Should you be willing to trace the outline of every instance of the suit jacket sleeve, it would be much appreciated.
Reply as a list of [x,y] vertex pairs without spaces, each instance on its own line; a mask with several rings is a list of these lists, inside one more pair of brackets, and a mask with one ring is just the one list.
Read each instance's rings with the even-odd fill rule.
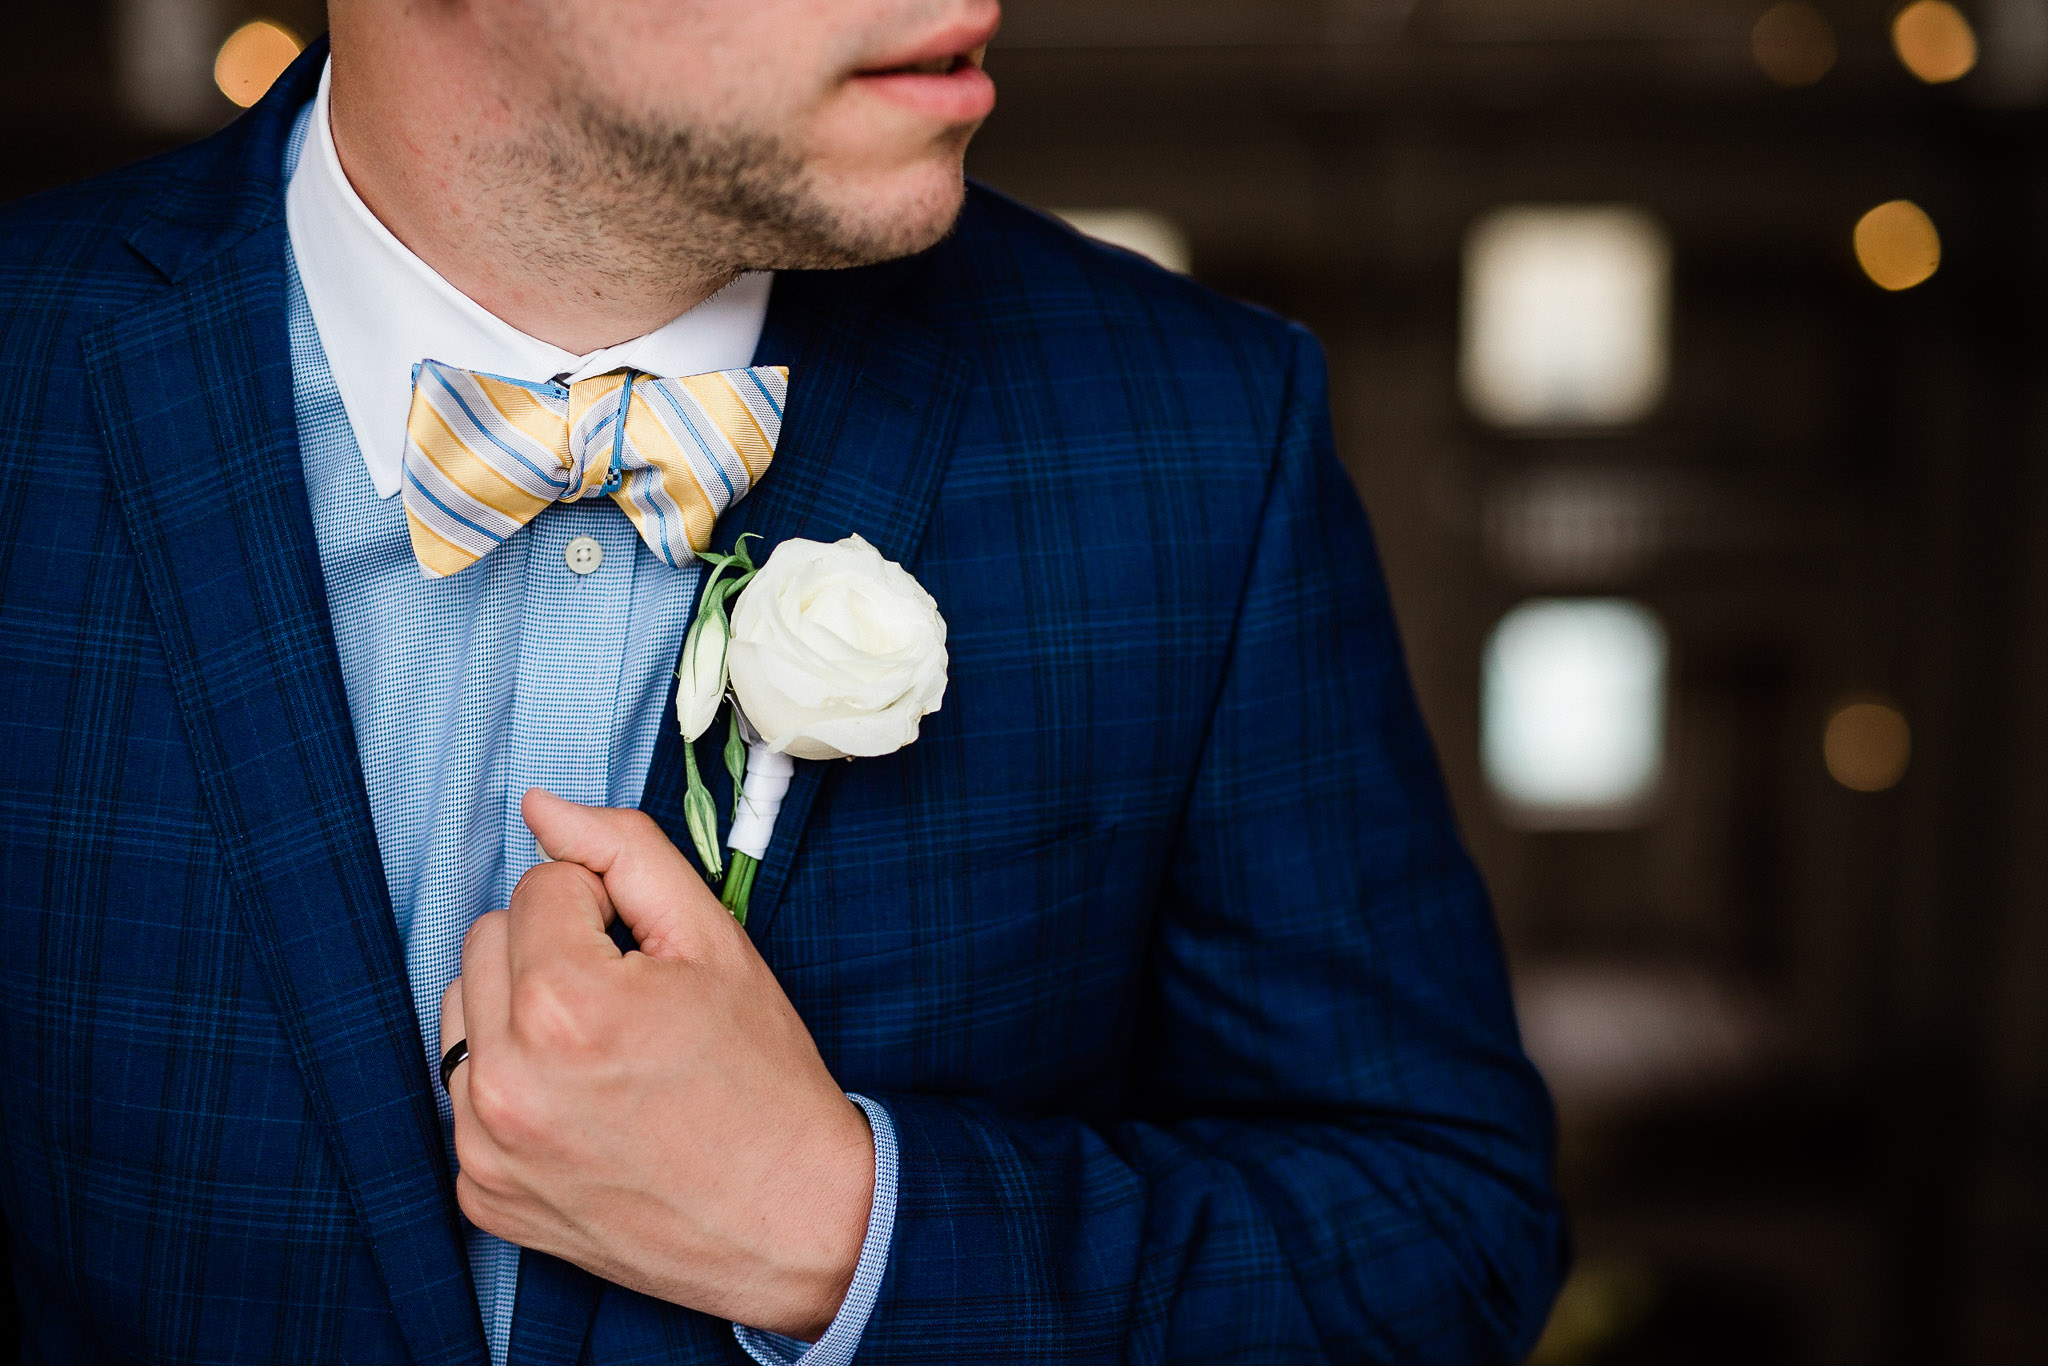
[[864,1361],[1518,1361],[1540,1329],[1563,1264],[1560,1219],[1549,1182],[1551,1115],[1543,1089],[1521,1052],[1485,893],[1459,841],[1415,703],[1363,510],[1334,455],[1321,351],[1298,329],[1258,541],[1248,558],[1234,645],[1158,907],[1140,1057],[1129,1115],[1113,1122],[1015,1114],[983,1101],[888,1094],[901,1145],[899,1200],[888,1274],[862,1346]]

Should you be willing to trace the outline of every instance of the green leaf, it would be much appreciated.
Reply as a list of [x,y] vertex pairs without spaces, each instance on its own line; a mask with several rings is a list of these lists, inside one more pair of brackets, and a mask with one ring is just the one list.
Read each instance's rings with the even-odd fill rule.
[[725,608],[744,590],[759,571],[752,568],[747,568],[726,579],[719,587],[719,601],[721,608]]
[[700,776],[693,743],[686,741],[684,747],[687,781],[685,801],[685,823],[694,847],[708,876],[714,879],[723,878],[724,866],[720,851],[718,825],[715,805]]
[[750,539],[761,539],[759,533],[748,532],[741,535],[736,542],[734,551],[729,554],[707,550],[696,552],[696,558],[713,566],[715,571],[711,579],[705,586],[704,592],[707,596],[716,583],[719,574],[736,565],[745,573],[751,574],[756,567],[744,543]]
[[740,732],[739,719],[736,704],[728,708],[728,734],[723,750],[724,763],[731,779],[733,815],[736,819],[742,794],[747,755],[746,747]]
[[[700,597],[700,601],[708,602],[721,600],[721,581],[729,574],[735,572],[735,565],[739,562],[731,557],[721,557],[720,562],[715,565]],[[746,565],[741,567],[738,572],[748,572]]]

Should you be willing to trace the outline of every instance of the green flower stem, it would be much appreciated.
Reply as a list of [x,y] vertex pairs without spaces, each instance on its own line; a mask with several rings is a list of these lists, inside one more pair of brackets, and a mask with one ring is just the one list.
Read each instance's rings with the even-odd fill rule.
[[721,893],[721,902],[743,927],[746,923],[749,900],[759,861],[747,853],[733,851],[731,861],[730,871],[725,879]]
[[[708,876],[718,884],[722,902],[743,925],[758,860],[734,851],[728,870],[721,852],[716,808],[700,775],[694,743],[687,737],[684,744],[687,784],[684,813],[692,843]],[[698,603],[699,621],[692,626],[690,641],[694,645],[704,618],[715,617],[723,624],[730,603],[758,571],[745,542],[759,538],[754,532],[740,535],[731,554],[702,551],[698,557],[714,567]],[[729,733],[721,755],[732,780],[734,816],[738,813],[747,756],[735,705],[729,704]]]
[[731,780],[732,798],[732,818],[737,818],[742,794],[747,757],[747,750],[740,730],[737,704],[728,702],[728,735],[723,751],[723,760]]

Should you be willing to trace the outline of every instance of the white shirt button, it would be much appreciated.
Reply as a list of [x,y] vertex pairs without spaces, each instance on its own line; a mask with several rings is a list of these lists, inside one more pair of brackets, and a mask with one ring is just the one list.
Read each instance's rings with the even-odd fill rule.
[[578,575],[587,575],[597,570],[603,562],[604,552],[602,545],[593,537],[586,535],[578,535],[569,541],[565,547],[564,558],[568,568]]

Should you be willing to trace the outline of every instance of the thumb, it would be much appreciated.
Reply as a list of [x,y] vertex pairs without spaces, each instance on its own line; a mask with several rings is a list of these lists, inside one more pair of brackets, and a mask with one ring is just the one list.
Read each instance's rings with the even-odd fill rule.
[[580,864],[602,879],[608,898],[644,953],[657,958],[691,957],[690,946],[701,941],[708,925],[730,919],[698,874],[652,819],[639,810],[582,806],[535,787],[522,800],[522,817],[544,853],[552,860]]

